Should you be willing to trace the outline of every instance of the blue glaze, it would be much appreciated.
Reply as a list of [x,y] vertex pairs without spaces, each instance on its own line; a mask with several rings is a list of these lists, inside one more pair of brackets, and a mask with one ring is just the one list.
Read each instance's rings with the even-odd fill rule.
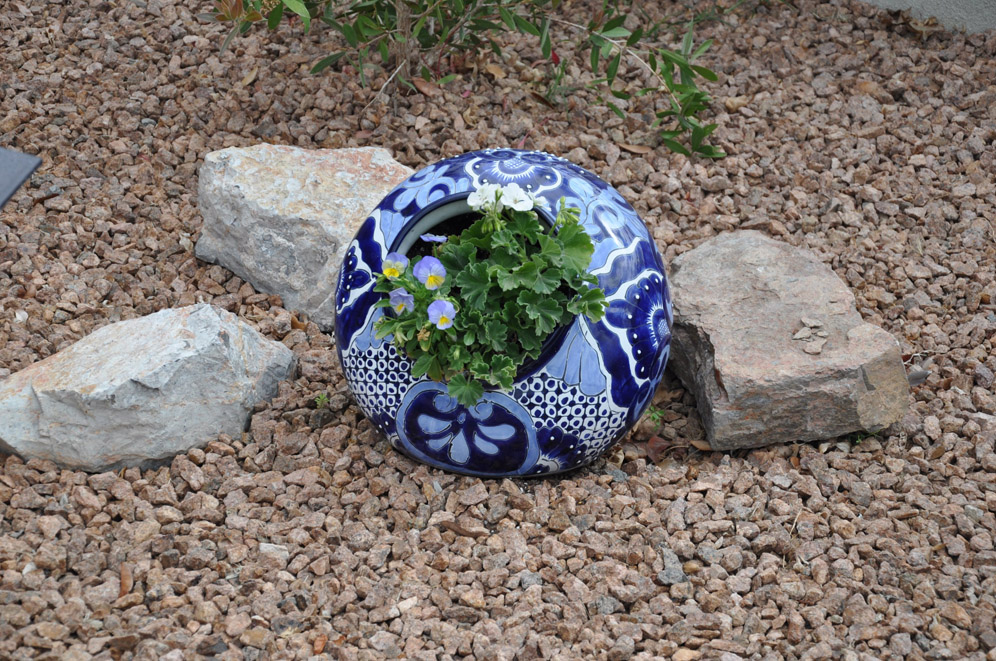
[[[673,314],[668,284],[661,256],[642,220],[620,194],[597,176],[564,159],[540,152],[503,149],[473,152],[441,161],[416,173],[389,193],[364,223],[347,250],[336,291],[336,343],[345,377],[361,409],[399,450],[424,463],[455,472],[490,477],[550,474],[577,468],[593,461],[629,430],[649,404],[663,374],[669,352]],[[445,384],[410,377],[410,361],[398,353],[388,340],[376,340],[372,326],[384,309],[372,307],[383,296],[372,289],[385,256],[399,245],[425,211],[467,195],[482,183],[515,184],[542,198],[555,210],[561,198],[581,211],[581,220],[596,246],[589,272],[596,275],[609,303],[605,316],[597,324],[581,317],[549,339],[541,357],[520,374],[510,391],[488,391],[474,407],[464,407],[447,395]]]

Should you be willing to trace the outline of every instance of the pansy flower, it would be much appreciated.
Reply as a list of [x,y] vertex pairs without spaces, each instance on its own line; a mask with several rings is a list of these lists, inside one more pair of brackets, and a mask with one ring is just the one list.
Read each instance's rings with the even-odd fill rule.
[[392,279],[401,276],[405,271],[410,261],[402,254],[395,252],[387,254],[383,264],[382,272],[387,278]]
[[445,280],[446,271],[442,263],[436,257],[426,256],[421,259],[415,266],[413,272],[414,276],[430,290],[434,290],[439,288]]
[[427,242],[432,242],[443,243],[447,242],[447,237],[445,236],[427,233],[420,235],[420,239]]
[[440,329],[446,329],[452,326],[456,311],[454,306],[451,302],[441,299],[437,299],[430,304],[427,310],[429,321],[434,324]]
[[389,294],[389,301],[392,308],[399,314],[403,312],[411,312],[414,308],[414,296],[408,292],[405,288],[401,287],[393,290]]

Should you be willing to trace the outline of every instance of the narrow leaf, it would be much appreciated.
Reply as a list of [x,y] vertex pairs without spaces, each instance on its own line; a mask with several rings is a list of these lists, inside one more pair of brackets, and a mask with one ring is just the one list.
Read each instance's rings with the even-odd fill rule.
[[513,15],[515,24],[519,31],[530,34],[537,37],[541,35],[539,28],[534,24],[516,14]]
[[268,29],[272,31],[277,29],[283,16],[284,6],[282,3],[278,3],[274,9],[270,13],[267,21]]
[[679,143],[673,140],[669,139],[662,139],[662,143],[669,148],[673,152],[687,156],[691,155],[688,149]]
[[621,59],[622,52],[619,52],[610,62],[607,68],[607,73],[606,75],[608,83],[611,86],[614,81]]
[[608,39],[620,39],[627,38],[631,35],[630,31],[623,27],[617,27],[610,30],[604,30],[599,33],[602,36]]
[[302,0],[282,0],[283,4],[293,12],[301,17],[305,27],[306,32],[310,31],[310,13]]
[[322,59],[313,66],[311,70],[311,74],[317,74],[336,62],[344,56],[346,52],[338,52],[326,57]]
[[696,49],[694,53],[689,57],[689,61],[693,61],[702,55],[713,43],[713,39],[708,39]]
[[695,65],[691,65],[691,69],[707,80],[714,82],[718,80],[717,74],[711,70],[707,68]]

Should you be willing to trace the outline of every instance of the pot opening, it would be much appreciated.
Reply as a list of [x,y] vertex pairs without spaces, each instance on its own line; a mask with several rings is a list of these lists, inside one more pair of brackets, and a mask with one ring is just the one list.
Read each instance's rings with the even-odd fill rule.
[[[441,200],[424,208],[408,222],[391,245],[389,252],[398,252],[413,260],[419,257],[431,255],[434,243],[421,240],[420,235],[428,233],[445,236],[457,235],[469,227],[481,217],[480,213],[471,209],[466,200],[470,192],[465,192]],[[558,326],[544,341],[538,357],[533,360],[526,360],[517,371],[516,381],[530,375],[546,364],[560,346],[563,338],[572,324]],[[555,220],[547,210],[536,208],[536,212],[540,221],[548,227],[553,227]],[[497,390],[497,387],[486,386],[486,390]]]
[[[427,206],[418,213],[407,223],[390,248],[390,252],[397,252],[411,259],[432,254],[433,243],[420,240],[422,234],[430,233],[443,236],[453,236],[459,234],[469,227],[481,217],[480,212],[474,211],[466,201],[469,191],[449,197]],[[536,212],[540,221],[548,227],[552,227],[555,221],[546,210],[536,208]]]

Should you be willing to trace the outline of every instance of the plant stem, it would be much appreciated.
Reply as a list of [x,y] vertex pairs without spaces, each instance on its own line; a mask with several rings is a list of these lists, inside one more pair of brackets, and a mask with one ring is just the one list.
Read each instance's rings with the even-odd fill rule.
[[[633,50],[626,45],[610,38],[599,35],[600,38],[611,44],[620,52],[634,59],[655,77],[659,82],[658,89],[663,88],[676,106],[680,108],[681,104],[679,100],[667,84],[663,77],[644,60],[638,52]],[[568,26],[574,29],[585,33],[592,34],[592,31],[585,26],[561,19],[553,17],[549,17],[550,21]]]
[[360,116],[364,113],[384,91],[391,82],[408,61],[402,61],[396,68],[372,98],[364,107],[361,111]]

